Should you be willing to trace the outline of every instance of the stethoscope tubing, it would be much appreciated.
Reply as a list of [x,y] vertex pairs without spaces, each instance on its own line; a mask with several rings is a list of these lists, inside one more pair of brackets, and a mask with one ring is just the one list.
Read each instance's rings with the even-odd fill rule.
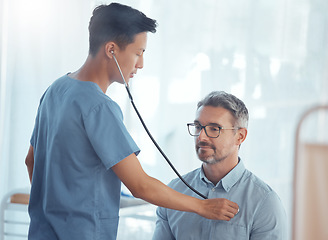
[[204,199],[207,199],[207,197],[198,191],[185,181],[185,180],[176,169],[172,163],[163,151],[151,134],[146,125],[133,100],[132,95],[129,89],[129,87],[122,73],[121,69],[115,56],[113,51],[111,52],[119,71],[121,76],[123,80],[131,103],[136,113],[146,132],[153,143],[166,161],[175,173],[185,185],[195,193]]

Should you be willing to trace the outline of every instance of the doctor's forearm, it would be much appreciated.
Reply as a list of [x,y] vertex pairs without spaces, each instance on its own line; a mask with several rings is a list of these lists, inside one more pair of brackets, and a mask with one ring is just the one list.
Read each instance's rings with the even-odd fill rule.
[[155,205],[176,210],[196,213],[208,219],[225,220],[229,221],[238,211],[238,205],[226,199],[211,199],[201,200],[178,192],[167,186],[158,180],[147,175],[143,170],[134,153],[112,167],[113,170],[116,174],[135,197],[141,198]]

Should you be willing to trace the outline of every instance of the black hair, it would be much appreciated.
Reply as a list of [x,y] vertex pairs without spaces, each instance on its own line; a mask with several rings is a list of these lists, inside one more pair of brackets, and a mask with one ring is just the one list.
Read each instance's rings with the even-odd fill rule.
[[112,3],[108,5],[101,5],[95,8],[89,24],[89,54],[96,55],[100,47],[108,41],[112,41],[116,43],[123,51],[126,46],[134,41],[135,35],[144,32],[150,32],[155,33],[157,25],[156,20],[149,18],[141,12],[128,6],[117,3]]

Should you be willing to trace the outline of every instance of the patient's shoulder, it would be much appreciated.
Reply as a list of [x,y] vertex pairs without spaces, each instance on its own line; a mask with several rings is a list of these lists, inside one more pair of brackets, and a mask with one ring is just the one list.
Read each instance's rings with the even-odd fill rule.
[[[199,180],[200,178],[200,174],[201,170],[202,169],[198,168],[194,170],[190,172],[189,172],[186,174],[182,175],[182,178],[189,183],[194,183],[192,182]],[[173,188],[181,186],[185,186],[185,185],[180,178],[176,178],[174,179],[167,185]]]

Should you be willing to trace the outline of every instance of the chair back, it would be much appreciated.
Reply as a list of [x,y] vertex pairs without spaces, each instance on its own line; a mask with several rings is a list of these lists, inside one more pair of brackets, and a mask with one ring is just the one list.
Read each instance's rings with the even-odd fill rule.
[[29,189],[19,189],[8,192],[2,199],[0,209],[1,218],[0,221],[0,240],[11,239],[27,239],[28,233],[28,229],[30,220],[28,215],[29,193]]

